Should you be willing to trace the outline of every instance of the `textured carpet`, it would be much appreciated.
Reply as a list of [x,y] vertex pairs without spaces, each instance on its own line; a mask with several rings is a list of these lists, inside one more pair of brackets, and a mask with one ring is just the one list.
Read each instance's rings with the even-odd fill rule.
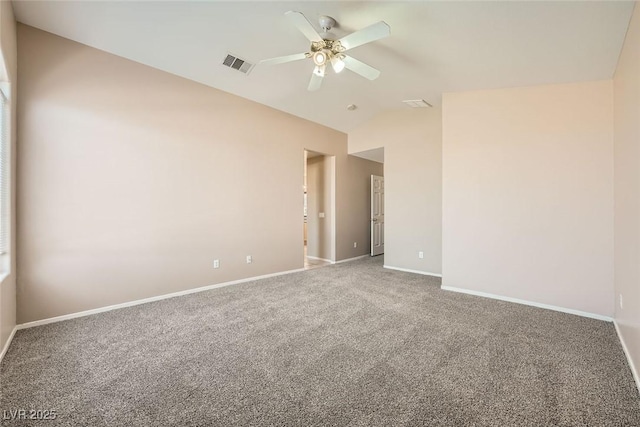
[[4,425],[81,426],[228,426],[236,425],[373,426],[640,426],[640,400],[613,324],[545,310],[439,290],[439,279],[383,269],[380,257],[237,285],[39,327],[18,332],[0,368],[0,410],[30,409],[56,410],[56,420],[33,422],[3,420]]

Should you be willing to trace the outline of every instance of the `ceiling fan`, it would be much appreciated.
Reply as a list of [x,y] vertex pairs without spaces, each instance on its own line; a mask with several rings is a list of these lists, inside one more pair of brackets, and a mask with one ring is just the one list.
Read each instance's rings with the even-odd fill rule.
[[337,74],[346,68],[370,80],[374,80],[379,77],[380,71],[344,53],[349,50],[367,43],[381,39],[390,35],[390,26],[383,21],[378,22],[348,35],[337,40],[330,31],[337,23],[332,17],[322,16],[318,20],[323,32],[319,34],[301,12],[289,11],[284,14],[301,32],[311,43],[310,50],[307,52],[268,59],[260,61],[260,64],[278,64],[311,58],[315,65],[308,88],[309,91],[314,91],[320,88],[322,80],[325,74],[328,62]]

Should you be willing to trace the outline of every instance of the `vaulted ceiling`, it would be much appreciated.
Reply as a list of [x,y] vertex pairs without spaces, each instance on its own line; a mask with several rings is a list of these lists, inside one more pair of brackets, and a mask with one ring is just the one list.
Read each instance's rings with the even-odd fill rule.
[[[608,79],[612,77],[633,8],[633,2],[544,2],[540,1],[526,2],[386,2],[342,1],[234,2],[148,1],[137,2],[51,1],[14,1],[14,10],[18,21],[96,48],[214,87],[342,131],[347,131],[384,110],[403,108],[402,100],[420,98],[439,106],[443,92]],[[319,91],[309,93],[307,86],[314,66],[311,59],[278,65],[258,65],[247,75],[220,65],[228,52],[253,62],[268,58],[307,51],[310,43],[283,15],[288,10],[302,11],[317,29],[319,15],[329,15],[337,20],[338,26],[332,31],[338,38],[382,19],[391,26],[391,37],[351,50],[352,56],[380,70],[382,74],[377,80],[369,81],[347,70],[339,74],[328,72]],[[358,106],[353,112],[345,109],[350,103]]]

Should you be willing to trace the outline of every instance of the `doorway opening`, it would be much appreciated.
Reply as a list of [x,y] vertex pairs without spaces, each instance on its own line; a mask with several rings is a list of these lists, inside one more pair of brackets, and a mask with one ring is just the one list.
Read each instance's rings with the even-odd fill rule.
[[303,208],[304,220],[303,243],[304,269],[310,269],[325,266],[335,262],[335,203],[335,157],[312,151],[304,150],[304,204]]

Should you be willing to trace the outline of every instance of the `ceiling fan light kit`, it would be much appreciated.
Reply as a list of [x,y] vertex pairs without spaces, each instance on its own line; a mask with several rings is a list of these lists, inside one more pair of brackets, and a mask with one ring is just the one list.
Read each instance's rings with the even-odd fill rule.
[[319,89],[325,73],[327,62],[330,62],[335,73],[339,73],[346,68],[370,80],[374,80],[380,75],[380,71],[354,58],[344,54],[347,50],[381,39],[390,35],[390,27],[383,21],[378,22],[344,37],[338,40],[329,32],[336,24],[336,20],[328,16],[319,16],[319,24],[323,31],[321,36],[302,13],[294,11],[289,11],[284,14],[311,43],[309,52],[268,59],[260,61],[261,64],[279,64],[304,59],[311,58],[315,65],[308,88],[311,92]]
[[324,50],[320,50],[315,52],[312,56],[314,62],[316,66],[321,66],[325,65],[327,60],[328,54]]
[[333,69],[335,73],[339,73],[344,70],[345,66],[345,64],[341,57],[340,56],[342,55],[338,55],[331,58],[331,64]]

